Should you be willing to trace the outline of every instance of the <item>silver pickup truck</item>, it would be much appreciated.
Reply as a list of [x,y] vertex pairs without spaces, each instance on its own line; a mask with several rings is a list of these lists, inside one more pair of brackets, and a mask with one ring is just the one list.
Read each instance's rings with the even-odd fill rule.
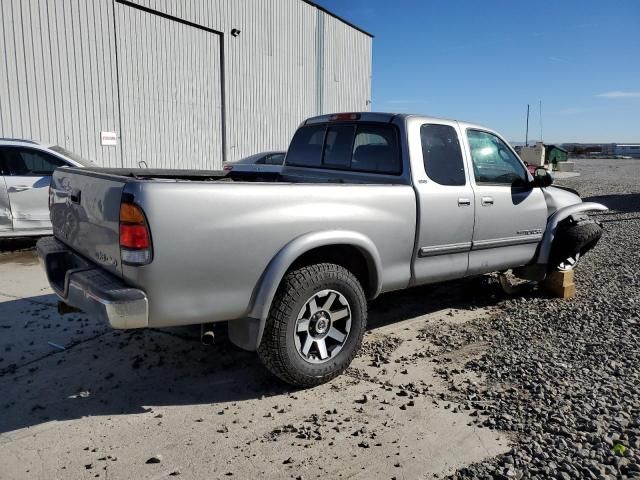
[[568,270],[600,239],[601,227],[585,215],[586,211],[607,210],[603,205],[584,202],[570,189],[551,187],[551,175],[541,168],[533,177],[506,141],[495,132],[478,125],[413,115],[349,113],[315,117],[304,122],[294,135],[280,176],[270,181],[254,181],[244,175],[240,181],[230,172],[64,168],[55,171],[49,192],[54,237],[41,238],[36,247],[52,288],[66,305],[101,316],[115,329],[173,326],[228,321],[229,339],[243,349],[256,350],[268,369],[286,382],[300,386],[320,384],[340,374],[349,364],[360,347],[367,320],[367,300],[393,290],[509,269],[524,279],[541,280],[552,270]]

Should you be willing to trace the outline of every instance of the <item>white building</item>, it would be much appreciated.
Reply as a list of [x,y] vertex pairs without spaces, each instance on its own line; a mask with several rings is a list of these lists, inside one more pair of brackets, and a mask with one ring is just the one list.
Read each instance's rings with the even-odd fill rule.
[[640,158],[640,144],[617,144],[615,147],[615,155],[620,156],[628,156],[633,157]]
[[307,117],[328,112],[369,110],[371,92],[372,36],[307,0],[1,0],[0,15],[0,47],[4,59],[0,74],[0,137],[15,137],[59,144],[106,167],[132,167],[144,160],[149,167],[220,169],[224,160],[235,160],[258,151],[285,149],[297,125]]

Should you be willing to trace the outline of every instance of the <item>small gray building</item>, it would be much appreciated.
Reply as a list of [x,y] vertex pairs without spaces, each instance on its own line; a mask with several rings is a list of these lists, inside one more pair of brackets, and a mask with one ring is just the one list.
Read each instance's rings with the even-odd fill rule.
[[371,94],[372,36],[312,2],[302,0],[3,0],[0,12],[0,50],[5,60],[0,65],[0,137],[17,137],[58,144],[108,167],[133,167],[143,160],[150,167],[220,169],[224,160],[232,161],[262,150],[285,149],[297,125],[306,117],[330,112],[369,110]]

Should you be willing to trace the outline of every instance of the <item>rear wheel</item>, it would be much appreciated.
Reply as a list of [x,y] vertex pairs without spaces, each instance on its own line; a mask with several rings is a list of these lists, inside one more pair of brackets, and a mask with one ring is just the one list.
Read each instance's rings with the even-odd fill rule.
[[286,382],[296,386],[305,387],[317,385],[329,381],[343,372],[349,365],[360,347],[366,324],[366,299],[360,283],[350,271],[336,264],[323,263],[304,267],[289,272],[283,280],[274,299],[258,351],[259,358],[271,372]]
[[602,228],[595,222],[588,220],[575,221],[571,220],[559,224],[550,255],[549,266],[551,270],[562,271],[570,271],[576,266],[581,257],[596,245],[602,234]]

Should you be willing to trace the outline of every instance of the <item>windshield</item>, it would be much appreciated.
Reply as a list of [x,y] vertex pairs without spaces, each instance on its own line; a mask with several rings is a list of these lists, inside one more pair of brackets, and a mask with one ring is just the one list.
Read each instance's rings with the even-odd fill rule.
[[96,166],[97,165],[93,162],[84,158],[79,155],[64,148],[58,145],[50,146],[49,149],[64,156],[69,158],[78,163],[86,167]]

